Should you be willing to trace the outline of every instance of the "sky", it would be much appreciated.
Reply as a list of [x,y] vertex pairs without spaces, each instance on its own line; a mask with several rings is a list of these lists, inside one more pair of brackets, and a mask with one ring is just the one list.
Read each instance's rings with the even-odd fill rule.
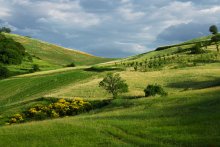
[[194,38],[210,34],[209,31],[209,25],[215,25],[220,26],[220,0],[195,0],[191,1],[185,0],[0,0],[0,26],[10,27],[14,33],[22,35],[28,36],[52,43],[69,48],[80,50],[97,56],[108,57],[125,57],[142,53],[153,50],[159,46],[172,44],[182,42]]

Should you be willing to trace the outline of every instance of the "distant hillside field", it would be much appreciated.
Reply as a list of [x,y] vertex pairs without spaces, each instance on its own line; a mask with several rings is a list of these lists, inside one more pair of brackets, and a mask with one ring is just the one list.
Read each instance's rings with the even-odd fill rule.
[[98,57],[79,51],[71,49],[69,49],[59,46],[55,45],[35,39],[18,35],[14,34],[3,33],[6,37],[11,38],[20,43],[24,46],[26,50],[33,58],[33,63],[32,63],[25,61],[20,65],[10,65],[9,68],[13,71],[25,72],[25,69],[29,69],[33,64],[38,64],[42,70],[47,70],[60,68],[65,66],[73,62],[78,66],[85,65],[91,65],[109,61],[114,60],[112,59]]
[[[201,48],[201,52],[195,54],[192,48],[194,44],[184,44],[157,51],[153,51],[130,57],[109,62],[91,65],[90,64],[76,67],[59,68],[70,62],[63,58],[60,59],[60,64],[54,64],[55,57],[46,58],[46,54],[50,54],[50,49],[55,54],[65,54],[61,51],[54,52],[53,48],[61,48],[56,46],[46,44],[35,40],[15,35],[7,35],[23,43],[29,52],[37,56],[34,60],[42,66],[49,67],[54,70],[42,71],[14,76],[0,81],[0,146],[53,146],[117,146],[115,147],[127,146],[131,147],[138,146],[162,146],[166,147],[175,146],[181,147],[190,146],[206,146],[215,147],[220,146],[220,60],[220,54],[216,50],[216,46],[212,44]],[[23,115],[25,122],[18,122],[10,124],[10,118],[16,114],[24,114],[35,106],[40,104],[47,105],[53,100],[59,100],[63,101],[63,98],[69,100],[76,98],[80,98],[96,105],[90,111],[86,111],[72,115],[59,116],[59,118],[46,117],[41,120],[33,120],[27,115]],[[112,100],[112,96],[99,86],[99,82],[110,72],[115,73],[119,73],[121,78],[128,84],[129,92],[121,94],[118,98]],[[158,84],[169,94],[165,96],[158,95],[145,97],[144,89],[149,85]],[[86,54],[82,54],[78,52],[70,51],[85,57],[98,58]],[[39,51],[33,50],[29,45],[34,44],[40,48]],[[65,109],[65,101],[61,104],[57,105],[57,109]],[[37,112],[32,111],[42,117],[43,108]],[[95,102],[104,102],[108,102],[104,105]],[[201,39],[195,39],[194,43]],[[109,59],[102,59],[106,61]]]

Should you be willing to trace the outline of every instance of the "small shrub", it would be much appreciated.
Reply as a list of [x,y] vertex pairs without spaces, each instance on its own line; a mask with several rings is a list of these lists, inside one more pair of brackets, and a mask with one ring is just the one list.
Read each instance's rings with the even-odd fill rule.
[[40,71],[39,65],[36,64],[35,63],[29,71],[31,73],[35,72]]
[[65,66],[68,67],[75,67],[76,66],[74,62],[71,63]]
[[191,50],[191,54],[201,54],[205,52],[202,48],[201,45],[202,44],[197,44],[190,49]]
[[8,69],[7,68],[0,65],[0,79],[6,78],[10,76],[10,73]]
[[20,114],[15,114],[9,121],[10,124],[23,122],[24,120],[22,115]]
[[160,85],[154,84],[156,85],[149,85],[144,89],[145,95],[145,97],[151,96],[155,96],[156,94],[164,96],[168,94],[164,91],[164,90]]
[[138,67],[136,66],[134,66],[134,70],[137,71],[138,69]]

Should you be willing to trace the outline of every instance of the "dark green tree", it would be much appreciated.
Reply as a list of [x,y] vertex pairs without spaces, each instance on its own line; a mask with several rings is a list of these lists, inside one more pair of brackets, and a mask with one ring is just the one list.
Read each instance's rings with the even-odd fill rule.
[[0,62],[4,64],[19,64],[21,63],[23,58],[27,53],[25,52],[25,48],[18,42],[17,42],[10,38],[7,38],[4,34],[0,34]]
[[190,50],[191,50],[191,54],[200,54],[205,52],[202,48],[201,44],[199,43],[195,44]]
[[216,25],[212,25],[211,27],[210,25],[209,31],[214,35],[218,33],[218,29]]
[[214,42],[216,46],[217,51],[219,52],[219,46],[218,42],[220,41],[220,35],[218,33],[218,29],[216,25],[212,25],[211,27],[210,25],[209,31],[214,35],[211,39],[211,42]]
[[29,71],[31,73],[35,72],[40,71],[39,65],[36,64],[35,63]]
[[214,35],[211,39],[211,41],[215,43],[217,51],[218,53],[219,51],[219,44],[218,44],[220,40],[220,34],[218,34]]
[[73,62],[69,64],[65,67],[75,67],[77,65]]
[[4,68],[1,64],[0,67],[0,79],[6,78],[9,77],[10,72],[9,71],[5,66]]
[[108,73],[104,78],[99,84],[99,86],[103,88],[109,93],[113,95],[113,98],[117,98],[117,97],[119,93],[123,93],[128,92],[128,86],[125,81],[125,80],[122,79],[119,74]]
[[145,97],[151,96],[155,96],[156,94],[160,95],[165,96],[167,95],[167,91],[166,93],[163,88],[159,85],[155,84],[156,85],[149,85],[144,89]]

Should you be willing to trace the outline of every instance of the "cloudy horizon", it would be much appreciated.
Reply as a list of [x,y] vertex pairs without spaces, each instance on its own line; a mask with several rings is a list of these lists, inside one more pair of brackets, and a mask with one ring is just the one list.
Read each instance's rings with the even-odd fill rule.
[[80,50],[97,56],[110,57],[124,57],[142,53],[152,50],[159,46],[177,43],[198,37],[210,34],[208,30],[209,26],[214,24],[216,25],[220,24],[220,20],[218,18],[220,15],[220,2],[217,0],[204,1],[206,0],[196,0],[192,1],[184,0],[46,0],[7,0],[9,1],[0,0],[0,26],[10,27],[14,33],[32,37],[69,48]]

